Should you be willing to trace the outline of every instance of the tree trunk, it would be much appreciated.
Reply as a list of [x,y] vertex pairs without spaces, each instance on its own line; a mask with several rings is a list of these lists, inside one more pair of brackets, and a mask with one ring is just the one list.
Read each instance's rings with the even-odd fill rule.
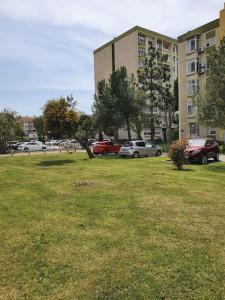
[[76,136],[75,135],[75,139],[78,140],[78,141],[81,145],[86,151],[88,155],[89,159],[94,158],[94,156],[88,144],[88,140],[86,139],[85,141],[80,138]]
[[166,132],[167,144],[169,144],[169,146],[172,142],[171,129],[172,128],[166,128]]
[[103,136],[102,131],[99,131],[99,140],[100,142],[103,141]]
[[128,139],[131,140],[132,139],[131,136],[131,132],[130,123],[128,119],[126,121],[127,127]]
[[115,143],[119,143],[119,139],[118,128],[117,128],[115,129],[114,130],[114,137]]

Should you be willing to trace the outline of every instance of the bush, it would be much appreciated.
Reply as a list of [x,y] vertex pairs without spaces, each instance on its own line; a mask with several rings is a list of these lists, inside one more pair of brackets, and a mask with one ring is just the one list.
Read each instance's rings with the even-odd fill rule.
[[174,164],[177,168],[179,170],[183,169],[183,166],[185,162],[185,154],[186,142],[184,141],[175,141],[171,146],[170,144],[169,152],[169,156],[173,162]]

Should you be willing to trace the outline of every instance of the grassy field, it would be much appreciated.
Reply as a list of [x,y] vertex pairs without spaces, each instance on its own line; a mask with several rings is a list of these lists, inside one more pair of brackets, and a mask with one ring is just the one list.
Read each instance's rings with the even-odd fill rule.
[[206,166],[196,165],[187,166],[187,171],[176,171],[166,157],[137,159],[97,158],[89,161],[83,153],[78,154],[53,154],[0,158],[0,299],[160,299],[225,299],[224,281],[225,273],[225,163],[212,163]]

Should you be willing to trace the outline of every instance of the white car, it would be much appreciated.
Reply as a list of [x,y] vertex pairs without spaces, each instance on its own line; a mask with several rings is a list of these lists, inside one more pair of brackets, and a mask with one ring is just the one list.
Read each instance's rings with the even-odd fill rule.
[[46,145],[39,141],[34,141],[30,142],[27,142],[18,146],[18,150],[21,151],[29,152],[30,151],[36,151],[47,150],[47,149]]

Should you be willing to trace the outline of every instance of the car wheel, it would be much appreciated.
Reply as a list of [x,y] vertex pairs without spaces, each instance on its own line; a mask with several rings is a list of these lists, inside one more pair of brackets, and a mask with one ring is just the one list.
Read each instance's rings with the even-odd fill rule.
[[46,150],[46,147],[42,147],[42,150]]
[[203,155],[201,161],[202,164],[207,164],[208,163],[208,159],[206,155]]
[[139,153],[138,152],[134,152],[132,156],[134,158],[139,158]]
[[156,156],[161,156],[161,154],[162,154],[160,150],[158,150],[155,155]]
[[108,153],[107,149],[106,151],[105,149],[102,153],[103,155],[107,155]]
[[215,158],[214,156],[214,161],[218,162],[219,160],[219,152],[217,152]]

